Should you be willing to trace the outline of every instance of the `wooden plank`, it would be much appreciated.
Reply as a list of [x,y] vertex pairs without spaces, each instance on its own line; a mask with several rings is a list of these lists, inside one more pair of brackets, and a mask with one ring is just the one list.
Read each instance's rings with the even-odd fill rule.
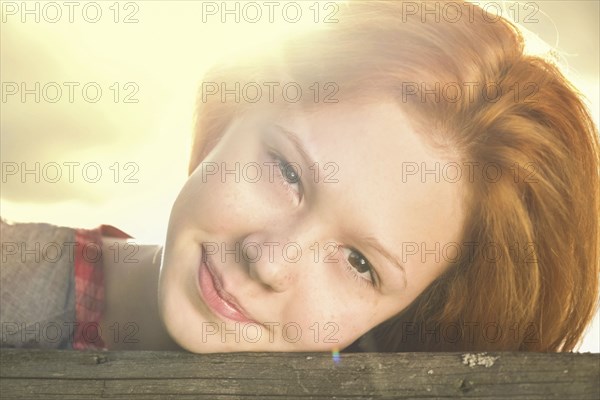
[[327,353],[244,353],[194,354],[182,352],[126,351],[111,352],[1,349],[0,354],[0,398],[39,399],[142,398],[146,399],[187,398],[226,399],[245,397],[282,399],[295,398],[396,398],[400,397],[421,398],[463,397],[468,398],[555,399],[575,398],[596,400],[600,398],[600,353],[531,353],[503,352],[483,354],[453,353],[387,353],[343,354],[337,363]]

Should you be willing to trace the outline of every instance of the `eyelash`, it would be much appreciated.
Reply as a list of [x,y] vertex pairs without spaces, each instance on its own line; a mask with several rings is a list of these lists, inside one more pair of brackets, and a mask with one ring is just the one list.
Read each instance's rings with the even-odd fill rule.
[[373,267],[366,257],[361,253],[355,249],[351,248],[347,248],[351,253],[353,252],[359,254],[368,264],[368,269],[371,279],[369,280],[360,275],[355,267],[349,262],[348,257],[344,256],[343,258],[346,265],[346,270],[353,275],[354,278],[362,285],[367,285],[372,288],[374,288],[376,284],[376,275]]
[[[301,177],[301,175],[294,166],[283,157],[271,151],[270,157],[271,155],[272,160],[278,163],[277,175],[280,182],[286,189],[290,195],[301,200],[304,192]],[[284,173],[289,167],[292,172],[296,174],[297,178],[296,182],[289,182]],[[295,184],[299,185],[297,190],[291,187]]]

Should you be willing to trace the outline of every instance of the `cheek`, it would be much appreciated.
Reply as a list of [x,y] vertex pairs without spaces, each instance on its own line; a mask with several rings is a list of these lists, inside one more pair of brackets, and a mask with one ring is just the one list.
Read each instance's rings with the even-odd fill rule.
[[344,293],[335,293],[335,290],[328,290],[324,287],[311,287],[310,292],[304,291],[304,295],[300,294],[281,311],[287,317],[281,321],[281,337],[288,342],[299,334],[299,339],[294,345],[298,348],[319,351],[328,351],[335,347],[342,348],[349,345],[375,325],[371,318],[375,311],[373,303],[344,297]]
[[200,227],[207,232],[235,232],[264,208],[263,194],[265,189],[263,181],[255,182],[247,177],[253,178],[256,174],[254,167],[246,167],[261,163],[255,149],[250,148],[243,154],[233,151],[224,151],[215,155],[212,160],[203,162],[186,183],[179,195],[173,209],[173,217],[185,225]]
[[226,231],[233,232],[244,219],[244,215],[253,208],[253,200],[249,193],[243,190],[243,184],[235,182],[235,177],[229,176],[221,177],[220,173],[209,176],[203,175],[200,169],[200,174],[192,177],[190,184],[191,190],[185,193],[184,200],[181,205],[184,215],[192,222],[196,222],[195,226],[207,231],[219,232]]
[[190,228],[201,227],[203,231],[231,235],[239,235],[275,222],[286,216],[291,204],[289,197],[281,186],[277,170],[273,166],[267,151],[263,149],[258,141],[248,140],[243,146],[239,145],[229,147],[223,146],[220,151],[211,154],[211,157],[200,165],[186,183],[179,195],[173,208],[173,219]]

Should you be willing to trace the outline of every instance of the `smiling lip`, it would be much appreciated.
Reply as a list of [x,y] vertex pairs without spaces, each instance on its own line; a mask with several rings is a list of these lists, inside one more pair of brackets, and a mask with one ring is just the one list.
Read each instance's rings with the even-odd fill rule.
[[248,318],[233,296],[224,290],[220,278],[211,267],[211,263],[203,248],[203,252],[201,262],[198,271],[197,281],[200,294],[201,297],[213,313],[234,321],[249,323],[256,323],[256,321]]

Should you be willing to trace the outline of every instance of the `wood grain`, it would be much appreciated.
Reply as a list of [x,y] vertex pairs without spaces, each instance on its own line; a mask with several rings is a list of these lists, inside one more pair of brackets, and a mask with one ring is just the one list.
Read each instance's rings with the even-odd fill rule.
[[245,353],[193,354],[184,352],[31,350],[1,349],[0,354],[0,399],[168,399],[182,398],[231,399],[235,398],[298,399],[318,398],[354,399],[409,398],[552,399],[600,399],[600,353],[527,353],[509,352],[489,353],[481,356],[465,353],[379,353],[343,354],[337,363],[327,353]]

